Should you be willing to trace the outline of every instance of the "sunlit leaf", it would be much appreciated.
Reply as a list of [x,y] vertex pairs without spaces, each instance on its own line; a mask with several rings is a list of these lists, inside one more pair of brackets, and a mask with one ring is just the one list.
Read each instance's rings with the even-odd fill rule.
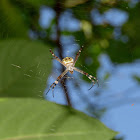
[[0,101],[0,139],[5,140],[41,140],[63,140],[72,140],[70,139],[79,140],[92,140],[90,139],[99,140],[109,140],[114,137],[117,133],[111,130],[99,121],[80,112],[64,106],[59,105],[49,102],[41,100],[33,99],[27,98],[29,99],[8,99],[7,97],[7,99]]
[[46,81],[51,69],[51,63],[50,58],[51,54],[49,52],[49,46],[46,46],[41,43],[37,42],[33,42],[28,40],[6,40],[0,42],[0,92],[0,96],[17,97],[26,97],[24,96],[31,97],[39,97],[40,94],[42,96],[46,86]]

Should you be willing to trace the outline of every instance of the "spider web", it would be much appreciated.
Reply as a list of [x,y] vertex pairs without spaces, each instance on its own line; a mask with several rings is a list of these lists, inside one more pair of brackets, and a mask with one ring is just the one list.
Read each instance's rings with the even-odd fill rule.
[[[79,49],[81,44],[85,46],[76,64],[79,68],[94,76],[98,76],[100,87],[95,86],[89,92],[88,89],[92,84],[92,83],[85,80],[82,75],[76,72],[72,75],[69,74],[63,78],[67,78],[67,85],[64,85],[68,88],[73,106],[75,108],[85,112],[88,114],[93,115],[100,118],[107,108],[113,108],[116,112],[115,108],[128,104],[129,108],[133,103],[139,103],[140,98],[138,92],[139,91],[138,82],[134,81],[133,75],[139,76],[139,68],[140,70],[139,60],[129,64],[125,63],[116,64],[113,62],[108,54],[104,52],[99,55],[98,58],[100,65],[98,68],[97,75],[95,75],[94,71],[94,67],[91,67],[92,64],[97,64],[95,62],[89,54],[88,49],[90,52],[91,47],[86,44],[83,44],[83,39],[81,33],[76,39],[73,35],[66,36],[64,34],[61,38],[61,45],[64,51],[64,57],[69,56],[74,58],[76,53]],[[45,38],[50,30],[49,25],[52,24],[52,28],[51,39],[56,39],[55,25],[53,25],[54,19],[56,15],[51,5],[43,6],[38,10],[40,10],[39,21],[41,29],[39,36],[36,32],[36,30],[30,29],[25,26],[22,18],[17,15],[12,17],[14,18],[14,20],[9,17],[11,17],[9,13],[0,14],[0,24],[1,30],[0,34],[1,40],[0,44],[3,39],[7,40],[12,37],[24,37],[27,31],[30,39],[35,40],[40,38]],[[43,82],[47,86],[39,90],[35,87],[36,95],[40,98],[44,98],[45,88],[48,90],[48,88],[56,79],[61,73],[60,70],[62,66],[58,62],[54,60],[53,63],[53,71],[50,75],[51,67],[51,55],[48,51],[52,45],[48,44],[47,43],[45,52],[48,56],[40,59],[36,56],[32,61],[29,56],[29,64],[21,61],[23,63],[18,63],[18,61],[13,61],[8,60],[9,64],[9,67],[12,67],[14,73],[19,72],[21,69],[22,78],[27,78],[36,81],[39,87]],[[108,10],[104,13],[102,13],[97,9],[101,1],[96,1],[96,7],[92,12],[94,19],[93,19],[96,25],[99,26],[106,22],[114,27],[114,35],[115,39],[121,38],[121,39],[125,44],[129,39],[127,36],[122,34],[121,26],[128,20],[128,16],[126,11],[118,10],[107,6]],[[81,28],[87,37],[90,33],[91,35],[89,22],[84,22],[85,20],[90,18],[91,15],[83,15],[79,7],[76,7],[79,3],[77,1],[77,4],[73,3],[75,8],[75,13],[78,12],[83,16],[83,21],[81,21],[74,16],[74,12],[69,8],[63,12],[61,16],[60,25],[61,31],[70,31],[74,32],[79,31]],[[62,104],[66,104],[66,100],[60,84],[55,87],[54,94],[54,98],[53,98],[51,90],[46,97],[46,99]],[[131,5],[130,7],[126,6],[126,8],[134,7],[139,2],[131,1],[129,5]],[[17,42],[17,40],[8,41],[9,46],[14,46]],[[132,51],[130,50],[131,53],[129,61],[133,61],[134,55]],[[1,73],[7,69],[6,65],[2,64],[3,70],[1,70]],[[24,8],[27,10],[31,10],[33,8],[28,6]],[[113,14],[117,15],[115,20],[111,19]],[[101,43],[102,44],[107,44],[106,40],[102,40]],[[54,53],[58,56],[58,49],[55,49]],[[96,42],[92,48],[96,48],[98,44]],[[121,56],[117,59],[122,60],[125,58]],[[64,5],[66,3],[60,2],[60,5]],[[85,29],[82,25],[87,25],[87,28]],[[112,124],[108,124],[110,128],[113,127]],[[22,16],[27,20],[28,20],[25,15]],[[10,54],[13,54],[8,51],[7,56]],[[50,16],[45,17],[46,13]],[[12,13],[10,13],[14,15],[14,8]],[[35,65],[29,65],[35,62]],[[29,53],[28,56],[33,54]],[[22,5],[18,5],[19,8]],[[110,26],[108,30],[112,28]],[[46,78],[49,76],[49,79]],[[58,8],[62,8],[61,6]],[[105,45],[102,47],[106,47]],[[83,63],[84,57],[85,59]]]
[[[76,19],[73,15],[73,12],[69,9],[62,13],[61,19],[60,21],[61,25],[60,27],[62,31],[65,30],[75,31],[79,30],[81,25],[80,20]],[[77,52],[80,47],[80,45],[77,45],[81,42],[80,38],[79,41],[72,36],[65,37],[67,36],[62,36],[62,39],[61,44],[65,53],[64,55],[66,56],[75,57],[75,53]],[[1,25],[2,28],[5,24],[6,25],[11,28],[7,28],[10,29],[9,32],[13,32],[7,36],[7,40],[9,37],[10,36],[14,36],[13,33],[14,32],[16,33],[15,36],[21,35],[23,36],[24,35],[24,31],[26,31],[26,28],[20,29],[22,28],[18,26],[16,27],[17,24],[21,25],[22,19],[17,16],[17,19],[19,19],[19,22],[16,21],[16,18],[13,20],[9,18],[8,14],[7,14],[5,19],[3,15],[0,16],[2,20]],[[49,27],[49,24],[51,24],[51,20],[56,16],[55,13],[52,8],[43,6],[43,7],[40,8],[40,15],[39,22],[41,27],[45,29]],[[96,23],[97,24],[102,24],[103,20],[107,20],[110,24],[114,25],[114,26],[118,24],[123,24],[125,21],[117,20],[113,22],[109,18],[110,13],[112,13],[115,11],[109,11],[109,9],[107,14],[107,12],[103,15],[99,14],[99,12],[96,8],[96,11],[93,11],[92,14],[94,15],[98,15],[98,20],[96,16],[93,16]],[[84,65],[77,61],[78,66],[81,66],[82,69],[90,74],[95,75],[95,74],[96,73],[92,72],[92,68],[87,68],[86,66],[90,65],[95,62],[89,57],[87,57],[85,61],[86,61],[87,65]],[[71,80],[71,78],[67,77],[68,80],[76,83],[73,85],[77,85],[79,87],[81,87],[81,82],[83,82],[85,81],[81,80],[82,78],[83,77],[78,74],[78,76],[74,75]],[[18,69],[22,69],[25,73],[23,71],[23,75],[26,77],[30,77],[30,75],[26,73],[26,71],[24,70],[24,66],[21,67],[18,63],[11,63],[12,66]],[[31,39],[37,39],[38,37],[36,33],[31,30],[29,30],[28,35]],[[36,77],[38,80],[39,78],[40,83],[42,83],[42,78],[41,80],[40,75],[44,75],[45,78],[45,74],[41,72],[41,71],[38,66],[35,66],[36,69],[37,67],[38,73]],[[56,73],[57,71],[59,72],[58,66],[54,66],[54,73],[55,77],[51,83],[55,80],[60,73]],[[44,21],[45,12],[49,12],[51,13],[46,15],[52,15],[50,16],[49,16],[47,22]],[[118,26],[115,30],[114,35],[115,33],[116,37],[118,36],[120,31]],[[6,28],[3,28],[2,32],[1,33],[0,32],[1,36],[5,36]],[[79,57],[85,56],[88,54],[83,50],[81,55],[83,55]],[[101,94],[97,93],[95,88],[93,91],[89,91],[91,92],[96,95]],[[102,81],[101,79],[105,77],[106,75],[101,74],[102,75],[100,79],[100,74],[99,76],[100,81]],[[109,82],[110,83],[102,82],[104,83],[100,82],[105,86],[111,83]],[[45,38],[45,32],[41,32],[42,37],[44,36]],[[87,88],[88,90],[89,84],[85,82]],[[90,16],[91,15],[85,16],[84,14],[85,17],[83,18],[89,18]],[[109,69],[106,73],[109,74],[111,73]],[[64,3],[60,1],[60,5],[64,5]],[[20,32],[15,32],[17,29],[18,27]],[[52,34],[52,38],[55,38],[55,34]],[[76,9],[76,12],[80,12],[79,9]],[[125,14],[124,14],[126,17],[126,21],[128,17]],[[12,22],[7,23],[7,21],[9,21],[11,20]],[[55,88],[55,92],[57,95],[57,91]],[[110,66],[113,67],[110,69],[114,69],[114,66]],[[56,54],[57,54],[57,49],[55,50]],[[34,69],[32,69],[30,70],[34,72]],[[40,91],[40,95],[42,91],[43,93],[43,90]],[[29,9],[31,8],[29,7],[25,7]],[[55,98],[50,99],[53,100],[55,100]],[[136,3],[132,2],[134,6],[134,4]],[[105,17],[106,14],[106,19],[102,19],[105,18]],[[100,91],[101,87],[101,85],[99,89]],[[14,13],[16,10],[15,8],[15,11],[13,10]],[[88,91],[85,91],[86,94]],[[97,3],[97,5],[101,2]],[[100,59],[101,55],[98,59]],[[132,56],[130,57],[133,57],[133,53]],[[76,6],[78,4],[77,2]],[[123,15],[123,13],[121,13],[122,15]],[[124,19],[125,19],[125,18],[121,17]],[[13,45],[12,42],[11,45]],[[72,79],[75,78],[75,80]],[[87,47],[86,45],[85,48]],[[50,81],[49,84],[50,86]]]
[[[82,80],[82,76],[79,74],[75,74],[76,72],[75,71],[71,78],[67,77],[68,81],[68,84],[66,85],[69,90],[72,103],[73,103],[74,107],[85,112],[90,115],[93,114],[98,116],[96,117],[102,116],[102,114],[106,109],[104,111],[104,107],[112,108],[117,111],[113,108],[122,106],[124,104],[128,104],[129,108],[134,101],[135,103],[139,101],[139,99],[136,100],[137,96],[139,97],[138,93],[139,89],[136,84],[131,85],[133,82],[132,75],[137,73],[138,75],[137,67],[139,64],[139,62],[131,63],[133,64],[116,65],[111,61],[107,54],[102,53],[98,58],[101,64],[97,75],[99,79],[100,86],[97,90],[95,86],[91,92],[87,90],[90,84]],[[76,56],[74,54],[77,52],[80,47],[81,46],[77,45],[81,39],[77,40],[71,36],[70,35],[69,39],[62,39],[62,43],[61,44],[63,47],[65,54],[63,55],[67,56],[74,57]],[[51,95],[48,95],[50,100],[57,102],[57,103],[66,104],[60,85],[59,85],[55,87],[55,99],[54,97],[53,99]],[[89,63],[94,63],[90,57],[89,56],[86,60],[88,64],[86,65],[82,65],[81,63],[77,61],[78,65],[81,68],[90,74],[94,75],[96,73],[92,72],[93,71],[86,66],[91,64]],[[53,72],[55,76],[52,80],[48,81],[50,86],[61,73],[57,73],[58,69],[58,65],[57,64],[55,64],[59,62],[55,62]],[[119,35],[120,31],[120,27],[116,27],[115,32],[114,30],[114,35],[117,39]],[[122,41],[127,42],[127,38],[126,36],[122,36]],[[87,55],[86,51],[82,50],[82,55],[80,57]],[[64,16],[68,16],[69,15],[69,11],[67,11],[64,15]],[[132,99],[132,92],[135,91],[134,97]],[[133,52],[131,52],[131,61],[133,57]],[[68,31],[70,27],[71,26],[65,27]],[[57,52],[58,50],[56,48],[55,53],[58,56]],[[122,57],[120,57],[120,61],[121,60],[125,59]],[[111,22],[114,22],[110,20],[111,25],[112,24],[116,24]],[[113,128],[112,124],[108,125]],[[78,23],[79,24],[77,20],[73,21]],[[130,70],[126,72],[126,68],[127,70],[129,69]],[[124,82],[128,86],[123,86],[125,85]],[[62,24],[66,26],[68,24]],[[115,11],[109,11],[112,12],[117,12]],[[71,16],[71,12],[70,10],[70,14]],[[68,40],[72,40],[71,42]],[[117,122],[117,124],[119,123],[121,122]],[[123,22],[120,23],[123,24]],[[125,12],[124,15],[125,17]],[[77,26],[79,29],[78,25]],[[128,96],[127,98],[125,97]],[[126,100],[125,102],[123,101]]]

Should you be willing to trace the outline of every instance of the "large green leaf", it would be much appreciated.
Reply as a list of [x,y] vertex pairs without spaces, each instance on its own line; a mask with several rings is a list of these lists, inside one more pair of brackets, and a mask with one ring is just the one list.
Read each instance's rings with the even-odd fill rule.
[[98,140],[109,140],[114,137],[117,133],[111,130],[99,121],[80,112],[64,106],[55,104],[44,100],[32,99],[28,98],[28,99],[19,98],[15,99],[1,98],[0,103],[0,139],[3,140],[58,140],[72,140],[70,139],[77,140],[93,140],[91,139]]
[[5,97],[37,97],[42,96],[45,89],[46,85],[47,78],[51,70],[51,63],[50,59],[51,55],[49,52],[49,47],[42,44],[43,43],[28,41],[30,40],[6,40],[0,42],[0,96]]

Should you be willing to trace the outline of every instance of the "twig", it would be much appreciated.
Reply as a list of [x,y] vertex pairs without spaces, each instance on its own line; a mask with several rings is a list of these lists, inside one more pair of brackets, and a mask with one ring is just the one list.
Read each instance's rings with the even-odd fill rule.
[[[59,19],[61,18],[59,18],[62,11],[62,9],[63,5],[58,1],[57,1],[54,10],[55,8],[56,16],[56,36],[57,34],[56,40],[56,44],[58,48],[59,55],[62,61],[63,57],[63,48],[62,48],[60,40],[61,32],[59,28]],[[67,87],[65,86],[66,84],[66,79],[64,79],[62,83],[61,81],[61,86],[62,84],[63,88],[66,98],[68,105],[72,107],[72,106],[69,95]],[[61,72],[63,72],[64,71],[64,67],[62,67]]]

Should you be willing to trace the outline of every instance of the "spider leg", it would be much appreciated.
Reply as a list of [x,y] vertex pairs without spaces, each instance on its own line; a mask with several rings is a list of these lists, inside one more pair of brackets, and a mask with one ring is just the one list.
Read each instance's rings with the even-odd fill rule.
[[75,66],[75,64],[79,57],[82,50],[84,46],[82,46],[79,50],[77,54],[76,55],[75,59],[73,63],[73,66]]
[[96,81],[98,86],[99,88],[99,84],[97,79],[95,78],[97,77],[93,77],[93,76],[88,74],[87,72],[86,75],[93,83],[93,85],[87,90],[91,90],[94,85],[95,85],[95,81]]
[[59,83],[59,79],[60,81],[63,77],[68,71],[67,68],[56,80],[50,87],[49,89],[46,93],[46,96],[50,90],[51,88],[52,90],[53,96],[54,98],[54,90],[55,86]]
[[52,59],[55,59],[59,62],[64,66],[66,67],[64,63],[53,53],[51,49],[50,50],[50,51],[52,55],[54,58]]
[[54,89],[56,85],[55,81],[50,87],[48,91],[46,92],[46,96],[52,87],[52,89],[53,93],[54,91]]
[[94,84],[87,90],[91,90],[95,83]]
[[87,73],[81,70],[76,68],[75,66],[74,69],[74,70],[82,74],[87,76],[93,83],[93,84],[90,89],[89,87],[89,91],[95,84],[96,81],[99,87],[98,79],[97,81],[96,77],[94,77],[91,75],[90,75]]

